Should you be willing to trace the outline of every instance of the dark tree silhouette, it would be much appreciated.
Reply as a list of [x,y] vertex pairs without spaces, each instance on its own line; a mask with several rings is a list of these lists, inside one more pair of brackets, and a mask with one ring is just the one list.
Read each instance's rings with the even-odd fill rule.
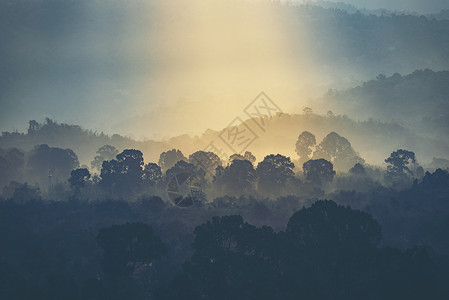
[[243,155],[245,159],[246,159],[252,163],[253,164],[255,163],[256,159],[256,157],[249,151],[245,151],[244,155]]
[[183,160],[183,161],[187,161],[187,159],[182,153],[180,150],[173,149],[166,152],[161,153],[159,159],[158,164],[161,168],[163,172],[165,172],[169,169],[173,167],[177,162]]
[[275,194],[279,193],[282,188],[285,187],[288,182],[294,180],[294,173],[293,171],[294,165],[291,161],[290,158],[279,154],[275,155],[272,154],[265,157],[263,161],[258,164],[256,171],[258,178],[258,187],[259,191],[269,194]]
[[74,189],[76,194],[79,194],[81,189],[85,186],[86,182],[90,179],[91,175],[88,170],[89,169],[83,168],[78,168],[80,169],[76,169],[71,172],[71,176],[68,181],[69,182],[71,187]]
[[[387,169],[387,174],[392,177],[398,177],[411,176],[413,175],[413,171],[417,163],[414,152],[402,149],[399,149],[391,153],[391,155],[384,161],[388,164]],[[409,168],[411,165],[412,169]]]
[[166,247],[159,238],[153,232],[151,227],[143,223],[127,223],[122,225],[114,225],[110,227],[101,229],[96,239],[97,243],[103,250],[103,262],[102,264],[105,275],[112,277],[130,276],[140,264],[149,264],[154,260],[159,258],[166,253]]
[[305,178],[313,183],[320,185],[326,182],[332,181],[334,176],[336,172],[333,169],[333,164],[325,159],[318,159],[314,160],[309,160],[303,164],[303,170]]
[[102,168],[103,161],[108,161],[114,159],[119,152],[118,151],[114,146],[106,145],[104,145],[97,150],[96,154],[97,154],[91,164],[92,169],[97,171],[101,171],[101,166]]
[[380,226],[369,214],[339,205],[333,201],[316,201],[310,208],[303,209],[293,214],[288,223],[286,232],[292,235],[298,245],[306,245],[316,247],[323,247],[321,251],[327,251],[331,247],[343,247],[345,251],[353,251],[357,249],[363,249],[367,247],[374,247],[380,242],[382,235]]
[[253,166],[251,162],[245,159],[234,159],[230,165],[223,169],[218,169],[216,178],[215,183],[215,187],[219,188],[224,191],[225,194],[232,196],[238,196],[250,193],[254,191],[256,184],[257,180],[257,176]]
[[274,296],[273,285],[270,281],[273,273],[266,261],[269,257],[267,250],[272,243],[274,234],[272,229],[268,227],[258,228],[243,221],[242,217],[233,215],[234,216],[213,217],[211,221],[197,227],[194,232],[196,236],[193,245],[195,252],[190,261],[186,264],[185,269],[191,280],[196,292],[206,299],[253,299],[270,298]]
[[215,171],[217,167],[222,166],[222,163],[219,157],[215,154],[213,152],[197,151],[189,156],[189,162],[194,165],[199,169],[201,169],[207,174],[211,177],[215,176]]
[[235,160],[246,160],[246,159],[243,155],[239,154],[232,154],[229,158],[229,162],[231,163]]
[[101,173],[100,175],[101,179],[100,183],[105,189],[113,194],[117,194],[121,196],[128,195],[138,191],[141,187],[143,174],[142,168],[144,164],[142,151],[133,149],[127,149],[117,155],[117,160],[105,161],[103,163]]
[[148,184],[153,186],[157,184],[162,178],[162,172],[160,166],[154,163],[149,163],[145,165],[143,172],[143,180],[145,184]]
[[6,185],[11,181],[22,181],[23,174],[25,162],[24,153],[15,148],[6,151],[0,150],[0,188]]
[[96,239],[97,243],[103,250],[103,257],[102,266],[105,277],[105,282],[109,292],[108,299],[144,299],[148,298],[148,291],[145,291],[145,287],[152,284],[151,277],[147,276],[152,267],[153,261],[159,258],[167,252],[166,247],[159,238],[153,232],[151,227],[143,223],[128,223],[121,225],[114,225],[110,227],[101,229]]

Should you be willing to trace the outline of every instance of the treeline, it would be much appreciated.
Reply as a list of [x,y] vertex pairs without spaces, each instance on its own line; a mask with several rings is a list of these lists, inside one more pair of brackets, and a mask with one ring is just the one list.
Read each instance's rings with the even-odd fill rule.
[[428,69],[416,71],[404,77],[397,73],[388,77],[381,74],[374,80],[368,81],[357,87],[342,91],[332,90],[324,96],[323,105],[330,108],[338,113],[345,113],[351,116],[356,116],[366,119],[372,118],[383,120],[393,120],[404,123],[410,128],[428,136],[442,138],[448,136],[449,96],[449,71],[443,71],[437,72]]
[[[180,150],[174,149],[161,153],[158,161],[145,163],[142,152],[135,149],[126,149],[120,153],[115,147],[108,145],[100,147],[89,168],[80,166],[76,155],[72,150],[39,145],[26,155],[16,149],[0,152],[0,175],[4,199],[19,204],[24,204],[36,199],[61,202],[84,201],[89,203],[119,200],[129,203],[157,196],[156,206],[201,207],[216,209],[229,212],[244,205],[254,206],[254,216],[263,216],[250,219],[257,225],[269,215],[271,209],[284,211],[271,219],[270,224],[277,229],[286,221],[284,217],[302,205],[309,205],[315,200],[330,197],[341,203],[372,213],[388,231],[387,242],[402,246],[410,246],[412,239],[414,243],[429,243],[440,251],[449,252],[449,247],[439,239],[442,235],[439,228],[443,228],[446,214],[444,198],[448,195],[443,187],[448,172],[437,167],[448,168],[448,162],[442,159],[435,161],[436,167],[427,171],[420,165],[414,152],[403,149],[394,150],[384,161],[388,168],[383,169],[365,164],[363,159],[352,147],[349,140],[332,131],[318,144],[314,135],[309,132],[302,132],[298,137],[296,145],[298,160],[279,154],[269,154],[257,164],[255,155],[248,151],[243,154],[233,154],[225,161],[213,152],[197,151],[187,157]],[[434,225],[434,236],[426,235],[426,231],[418,228],[425,225],[430,228]],[[420,192],[407,199],[410,188]],[[270,202],[280,197],[286,200],[275,205]],[[336,173],[334,165],[347,169]],[[428,214],[422,213],[421,204],[426,207]],[[276,206],[288,205],[286,211]],[[401,234],[408,237],[396,240]],[[289,205],[289,197],[296,199]]]
[[[336,132],[348,139],[354,147],[365,160],[372,164],[377,164],[385,158],[394,149],[404,148],[408,149],[412,148],[420,158],[422,163],[429,162],[434,158],[444,158],[449,148],[447,141],[435,133],[427,135],[419,134],[396,123],[384,122],[378,120],[356,121],[346,116],[334,114],[331,110],[325,115],[320,115],[310,111],[300,114],[280,114],[264,120],[266,132],[258,133],[258,138],[247,149],[260,159],[270,153],[285,153],[293,157],[299,129],[313,133],[317,139],[323,139],[331,132]],[[204,134],[193,137],[186,135],[175,137],[165,141],[137,141],[117,135],[110,136],[89,131],[75,125],[61,124],[48,119],[43,123],[30,121],[28,133],[8,132],[3,132],[0,138],[0,148],[5,149],[17,148],[24,153],[31,151],[36,145],[42,144],[65,149],[72,149],[77,155],[81,165],[89,166],[99,148],[105,145],[110,145],[120,150],[133,148],[141,150],[144,154],[146,161],[156,162],[162,152],[175,148],[187,154],[193,153],[200,149],[206,149],[211,141],[220,142],[220,136],[226,128],[221,131],[206,130]],[[254,120],[250,119],[244,123],[252,129]],[[221,149],[229,151],[227,144],[220,144]],[[245,129],[245,124],[240,124],[239,131]],[[345,171],[352,166],[345,166]],[[32,127],[33,122],[38,123]],[[336,165],[336,170],[341,167]],[[303,162],[299,162],[299,168]]]

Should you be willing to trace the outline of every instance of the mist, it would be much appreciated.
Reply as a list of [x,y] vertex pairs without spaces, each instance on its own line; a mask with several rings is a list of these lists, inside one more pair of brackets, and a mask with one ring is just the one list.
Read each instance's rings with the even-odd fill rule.
[[26,0],[20,1],[0,0],[0,299],[105,299],[109,300],[186,299],[345,299],[449,299],[449,11],[447,1],[359,1],[183,0]]
[[[2,2],[0,36],[1,94],[0,128],[4,131],[25,130],[24,124],[31,119],[41,120],[48,117],[62,122],[80,124],[99,132],[123,134],[138,139],[161,139],[183,134],[199,135],[208,128],[217,130],[227,126],[262,90],[270,95],[285,112],[298,112],[313,99],[322,96],[329,88],[347,88],[371,79],[381,73],[390,75],[395,72],[410,73],[419,68],[444,69],[445,65],[433,58],[426,59],[418,53],[402,53],[406,49],[414,46],[418,41],[405,35],[403,49],[390,43],[404,33],[391,31],[391,39],[382,36],[382,46],[389,47],[381,57],[371,57],[366,55],[362,32],[355,37],[335,20],[336,12],[263,1],[248,2],[244,1],[109,1],[106,6],[100,1],[63,1]],[[424,50],[434,52],[437,58],[444,50],[444,42],[428,41]],[[376,26],[376,22],[367,20],[360,21],[367,26]],[[374,34],[383,34],[382,28]]]

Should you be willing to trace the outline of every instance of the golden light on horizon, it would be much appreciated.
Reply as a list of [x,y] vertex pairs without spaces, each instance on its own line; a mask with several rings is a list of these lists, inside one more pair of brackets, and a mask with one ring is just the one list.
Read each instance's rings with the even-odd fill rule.
[[[155,20],[150,20],[149,31],[146,41],[146,46],[153,70],[146,81],[147,94],[152,100],[147,102],[146,110],[169,109],[172,116],[176,115],[177,125],[183,124],[184,132],[201,132],[208,128],[221,128],[229,123],[259,92],[264,91],[271,95],[281,106],[290,108],[293,102],[309,97],[302,92],[304,86],[309,85],[317,80],[317,76],[314,72],[306,44],[292,48],[291,41],[301,39],[302,32],[290,32],[288,27],[290,14],[285,13],[283,5],[262,1],[256,3],[244,1],[215,1],[189,0],[185,1],[169,1],[156,6],[157,11]],[[162,121],[156,130],[172,125]],[[179,113],[186,115],[179,116],[175,106],[185,104]]]

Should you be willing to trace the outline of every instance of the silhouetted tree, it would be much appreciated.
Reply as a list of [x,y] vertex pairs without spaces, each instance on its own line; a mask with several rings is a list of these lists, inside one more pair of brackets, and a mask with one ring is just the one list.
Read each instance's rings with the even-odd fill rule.
[[253,299],[270,298],[274,296],[273,285],[271,281],[273,273],[266,261],[269,246],[273,241],[274,232],[270,227],[257,228],[243,221],[242,217],[235,216],[214,217],[206,223],[197,227],[194,232],[196,236],[193,245],[195,252],[189,262],[185,265],[185,269],[192,283],[193,290],[205,299]]
[[220,158],[215,154],[213,152],[197,151],[189,156],[189,162],[197,167],[197,168],[202,169],[207,174],[212,177],[215,176],[215,171],[217,167],[222,166],[222,164]]
[[100,176],[101,178],[100,184],[107,190],[122,196],[132,194],[140,189],[142,183],[143,173],[142,168],[144,164],[142,151],[133,149],[127,149],[117,155],[117,160],[105,161],[103,163]]
[[114,146],[106,145],[104,145],[97,150],[96,154],[97,154],[94,159],[91,163],[91,167],[93,170],[100,171],[103,163],[103,161],[108,161],[114,159],[119,152],[118,151]]
[[162,172],[160,166],[154,163],[149,163],[145,165],[143,172],[143,180],[145,184],[148,184],[153,186],[157,184],[162,178]]
[[333,164],[325,159],[318,159],[314,160],[310,160],[303,164],[303,170],[305,178],[308,180],[319,185],[328,182],[332,181],[334,176],[336,172],[333,169]]
[[[414,168],[417,162],[415,156],[414,152],[402,149],[399,149],[391,153],[391,155],[384,161],[388,164],[387,168],[387,172],[388,176],[393,177],[397,177],[412,176]],[[409,168],[409,164],[413,168],[411,169]]]
[[24,153],[15,148],[6,151],[0,150],[0,188],[6,185],[11,181],[22,181],[23,174],[25,162]]
[[252,163],[253,164],[255,163],[256,159],[256,157],[249,151],[245,151],[244,155],[243,155],[245,159],[246,159]]
[[279,193],[282,188],[285,187],[288,182],[294,180],[294,173],[293,171],[294,165],[291,161],[290,158],[279,154],[275,155],[272,154],[265,157],[263,161],[259,163],[256,169],[256,173],[258,177],[258,190],[263,193],[271,194],[275,194]]
[[180,150],[173,149],[166,152],[161,153],[160,156],[158,164],[161,168],[163,172],[165,172],[172,167],[179,161],[184,160],[182,161],[187,161],[187,159],[182,153]]
[[110,227],[101,229],[96,238],[97,243],[103,250],[103,262],[102,264],[105,275],[112,277],[130,276],[140,264],[149,264],[154,260],[159,258],[166,253],[166,247],[159,238],[153,232],[151,227],[143,223],[127,223],[122,225],[114,225]]
[[246,160],[246,159],[243,155],[239,154],[232,154],[229,158],[229,162],[231,163],[235,160]]
[[[97,243],[103,250],[103,257],[102,266],[105,276],[105,280],[109,289],[109,299],[140,299],[148,297],[148,295],[144,296],[142,289],[150,278],[140,277],[144,269],[151,269],[153,261],[159,258],[167,252],[166,247],[159,238],[153,232],[151,227],[143,223],[128,223],[121,225],[114,225],[110,227],[101,229],[96,238]],[[140,285],[136,284],[140,281]]]
[[91,175],[88,170],[89,169],[83,168],[78,168],[80,169],[76,169],[71,172],[71,176],[68,181],[69,181],[70,185],[75,191],[76,195],[80,193],[80,189],[84,187],[86,182],[90,179]]
[[228,195],[233,196],[237,196],[250,193],[255,189],[257,178],[256,172],[251,162],[245,159],[234,159],[231,164],[219,172],[217,172],[215,183],[215,188],[221,188]]

